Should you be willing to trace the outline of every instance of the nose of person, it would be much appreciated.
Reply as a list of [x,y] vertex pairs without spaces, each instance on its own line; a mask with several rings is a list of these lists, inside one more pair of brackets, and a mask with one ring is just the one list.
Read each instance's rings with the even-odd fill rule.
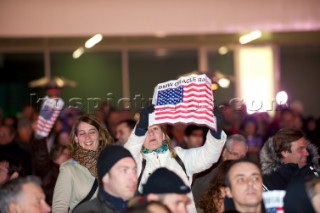
[[246,183],[248,184],[246,185],[253,186],[254,180],[251,178],[247,178]]
[[86,133],[85,136],[85,140],[90,140],[91,138],[90,133]]

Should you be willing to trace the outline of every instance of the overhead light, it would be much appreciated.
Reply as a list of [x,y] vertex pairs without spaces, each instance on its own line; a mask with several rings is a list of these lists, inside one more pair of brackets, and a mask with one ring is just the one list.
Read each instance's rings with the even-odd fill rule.
[[97,34],[85,42],[85,46],[86,48],[90,48],[92,47],[102,40],[102,38],[103,38],[101,34]]
[[277,93],[276,97],[276,101],[278,105],[286,104],[288,100],[288,96],[286,92],[285,91],[281,91]]
[[222,78],[218,80],[218,83],[220,87],[224,88],[228,88],[230,84],[230,80],[227,78]]
[[211,86],[211,89],[214,91],[218,89],[219,87],[217,83],[213,82]]
[[221,55],[224,55],[228,53],[228,48],[224,46],[222,46],[218,49],[218,53]]
[[83,53],[84,52],[84,48],[83,47],[79,47],[78,49],[73,52],[73,58],[76,59],[80,57]]
[[242,44],[246,44],[261,37],[262,34],[261,31],[257,30],[244,35],[239,38],[239,42]]

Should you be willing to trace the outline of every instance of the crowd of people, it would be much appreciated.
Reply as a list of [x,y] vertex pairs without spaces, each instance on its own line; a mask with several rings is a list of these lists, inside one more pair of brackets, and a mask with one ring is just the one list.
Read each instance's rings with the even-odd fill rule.
[[151,212],[193,213],[230,212],[256,213],[261,212],[320,212],[320,170],[319,159],[320,131],[318,119],[312,117],[304,118],[301,111],[289,107],[279,108],[273,117],[266,113],[247,114],[244,108],[239,109],[227,104],[215,110],[217,128],[213,129],[195,124],[149,124],[149,116],[154,110],[153,106],[144,107],[140,112],[138,120],[130,111],[114,109],[104,102],[93,114],[87,114],[67,108],[62,111],[47,136],[39,135],[36,127],[39,114],[33,106],[27,104],[18,116],[0,116],[0,213],[41,212],[66,213],[112,212],[116,213]]

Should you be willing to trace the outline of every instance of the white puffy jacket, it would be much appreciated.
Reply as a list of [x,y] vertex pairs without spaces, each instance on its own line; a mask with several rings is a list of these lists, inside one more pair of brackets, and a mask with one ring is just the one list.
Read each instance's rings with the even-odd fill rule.
[[[177,154],[181,159],[185,166],[189,179],[187,177],[185,173],[182,168],[175,159],[171,157],[171,154],[169,150],[165,152],[159,154],[154,152],[152,153],[144,154],[140,153],[146,136],[136,136],[133,130],[125,146],[129,150],[133,156],[137,163],[137,168],[138,176],[140,175],[142,167],[142,159],[145,158],[146,160],[146,164],[145,169],[138,188],[141,193],[142,189],[142,185],[146,182],[148,178],[156,169],[161,167],[165,167],[173,171],[181,177],[186,184],[191,187],[193,174],[198,173],[207,169],[214,163],[217,162],[220,156],[225,142],[227,137],[223,130],[221,134],[221,139],[217,139],[213,137],[209,131],[208,131],[205,144],[201,147],[188,149],[183,149],[180,147],[176,147],[174,148]],[[192,192],[188,194],[192,202],[188,207],[188,213],[197,213],[194,202]]]

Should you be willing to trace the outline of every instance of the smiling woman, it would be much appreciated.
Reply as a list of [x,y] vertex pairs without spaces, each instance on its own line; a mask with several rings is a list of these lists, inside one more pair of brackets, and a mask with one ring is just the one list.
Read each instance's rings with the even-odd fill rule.
[[[60,166],[60,171],[54,191],[52,211],[54,213],[72,212],[73,209],[88,195],[90,191],[96,192],[96,188],[93,187],[97,176],[97,159],[101,150],[105,147],[113,143],[113,140],[109,132],[103,124],[93,116],[89,115],[85,115],[80,118],[73,127],[69,137],[70,141],[70,149],[72,158]],[[94,194],[88,197],[88,200],[96,196],[95,192]]]

